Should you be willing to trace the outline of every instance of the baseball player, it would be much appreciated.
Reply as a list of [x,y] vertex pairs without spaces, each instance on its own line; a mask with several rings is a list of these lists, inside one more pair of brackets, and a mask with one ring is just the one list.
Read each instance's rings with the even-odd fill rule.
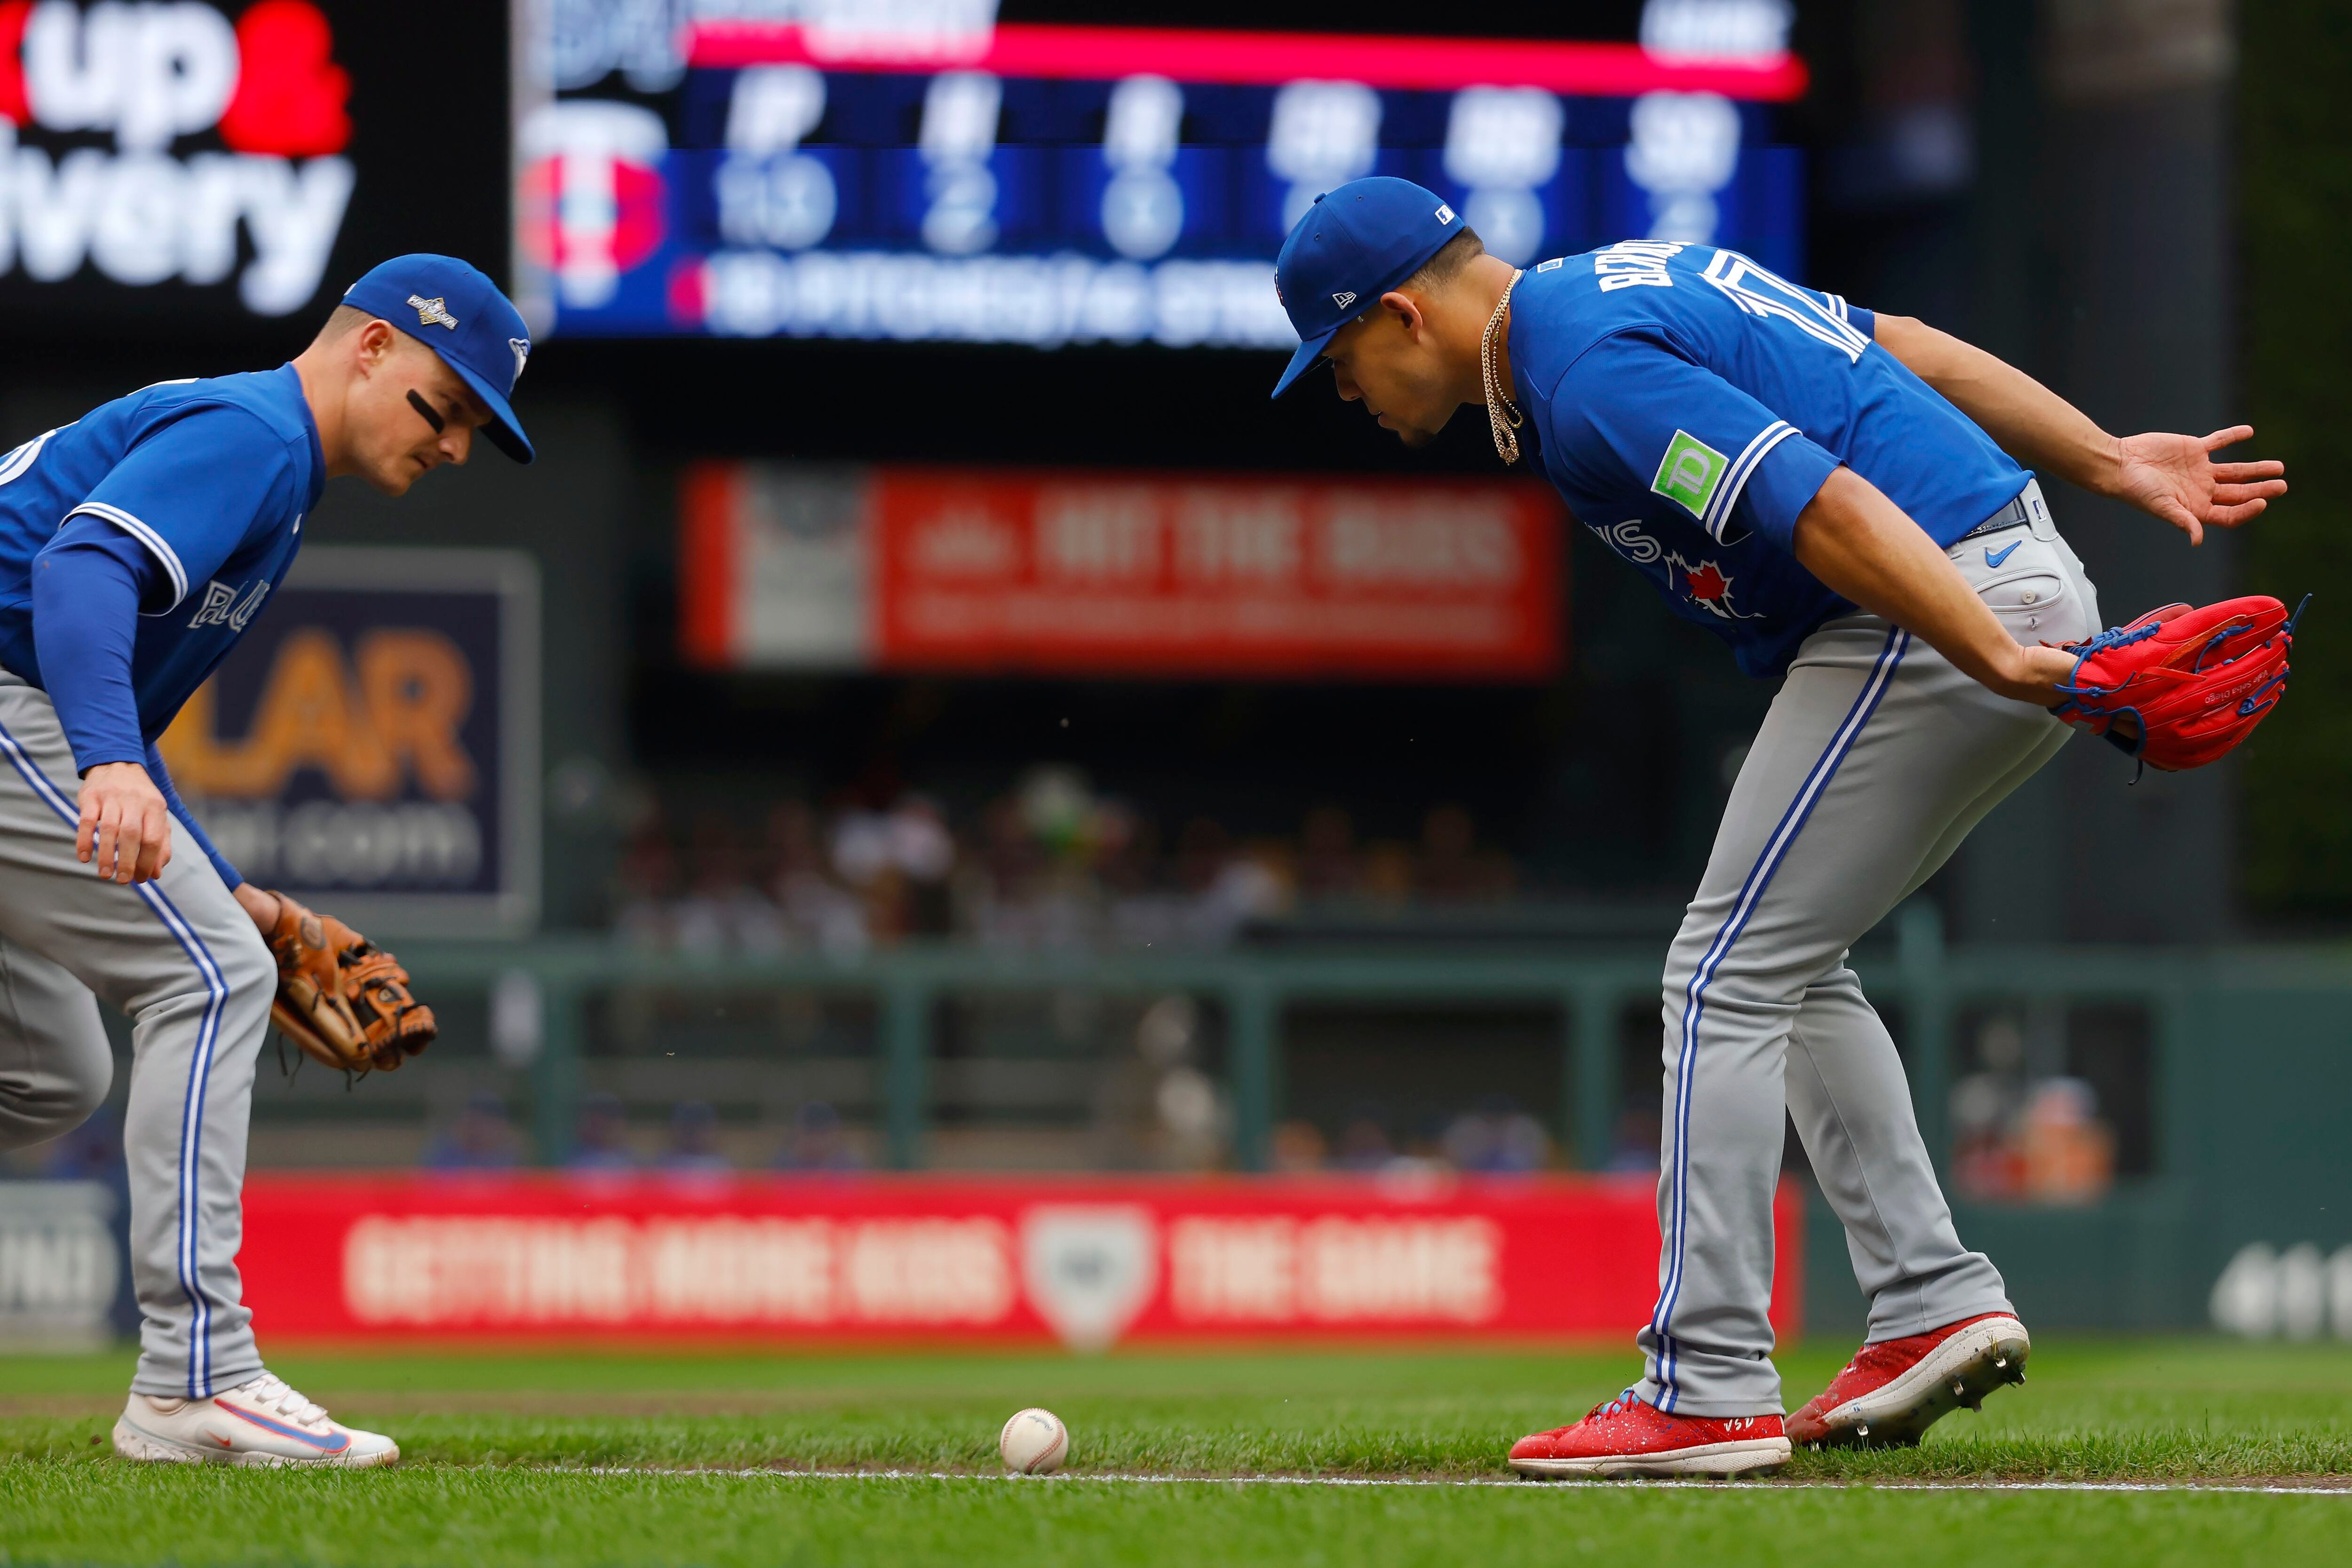
[[[460,260],[415,254],[379,266],[352,287],[309,349],[276,371],[158,384],[106,404],[0,458],[0,1147],[19,1147],[67,1133],[105,1099],[113,1070],[99,1001],[133,1019],[133,1060],[126,1117],[131,1272],[142,1315],[141,1360],[112,1441],[119,1454],[139,1460],[368,1466],[397,1460],[389,1437],[343,1427],[263,1367],[235,1264],[255,1061],[289,958],[320,946],[320,921],[295,904],[243,882],[177,799],[154,744],[185,701],[227,654],[289,570],[328,478],[352,475],[394,497],[436,466],[466,463],[477,431],[522,463],[533,455],[508,401],[530,347],[521,317],[486,276]],[[316,1002],[319,987],[294,975],[300,994]],[[336,986],[331,954],[317,984]]]
[[[1429,442],[1462,404],[1482,405],[1503,460],[1531,457],[1581,522],[1688,619],[1719,634],[1747,674],[1782,682],[1738,777],[1702,883],[1673,945],[1664,975],[1660,1292],[1640,1340],[1643,1377],[1577,1424],[1522,1439],[1511,1463],[1535,1474],[1734,1473],[1783,1463],[1795,1442],[1909,1441],[1948,1408],[2021,1377],[2030,1343],[1991,1262],[1961,1244],[1920,1135],[1896,1049],[1845,962],[1848,946],[1938,869],[1984,815],[2053,757],[2072,733],[2057,716],[2078,656],[2055,647],[2100,632],[2095,593],[2024,463],[2138,507],[2190,535],[2250,520],[2285,488],[2280,463],[2215,463],[2210,455],[2252,433],[2115,437],[2020,371],[1934,329],[1792,285],[1730,250],[1639,240],[1517,270],[1492,256],[1437,195],[1402,180],[1372,177],[1327,193],[1292,229],[1277,261],[1277,288],[1302,340],[1276,392],[1328,358],[1339,390],[1412,445]],[[1792,1116],[1871,1303],[1866,1344],[1827,1390],[1785,1421],[1768,1312],[1784,1113]]]

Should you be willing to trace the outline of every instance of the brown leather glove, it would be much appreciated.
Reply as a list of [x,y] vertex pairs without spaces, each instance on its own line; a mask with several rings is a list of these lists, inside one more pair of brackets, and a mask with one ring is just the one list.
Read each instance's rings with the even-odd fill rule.
[[432,1009],[415,999],[407,973],[394,957],[341,922],[317,914],[279,893],[279,917],[268,943],[278,967],[278,989],[271,1011],[272,1023],[309,1056],[332,1068],[352,1073],[396,1070],[407,1057],[424,1050],[438,1034]]

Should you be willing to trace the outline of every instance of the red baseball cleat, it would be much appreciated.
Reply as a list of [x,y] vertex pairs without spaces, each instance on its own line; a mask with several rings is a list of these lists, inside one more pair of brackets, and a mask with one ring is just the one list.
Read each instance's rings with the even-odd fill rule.
[[1512,1448],[1508,1460],[1515,1469],[1536,1476],[1641,1477],[1701,1475],[1725,1478],[1784,1466],[1792,1452],[1780,1414],[1724,1418],[1667,1415],[1628,1394],[1598,1406],[1578,1424],[1523,1437]]
[[2022,1384],[2031,1339],[2016,1317],[1998,1312],[1981,1314],[1917,1335],[1865,1345],[1822,1393],[1788,1418],[1786,1429],[1791,1442],[1811,1446],[1906,1446],[1917,1443],[1927,1427],[1958,1405],[1979,1410],[1983,1397],[2004,1384]]

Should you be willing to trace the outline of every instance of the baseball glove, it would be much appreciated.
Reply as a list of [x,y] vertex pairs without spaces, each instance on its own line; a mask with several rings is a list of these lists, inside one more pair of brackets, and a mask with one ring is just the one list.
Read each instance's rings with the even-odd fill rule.
[[2200,608],[2177,603],[2150,612],[2128,624],[2064,647],[2078,657],[2069,680],[2058,687],[2067,699],[2051,710],[2066,722],[2103,737],[2146,766],[2176,772],[2212,763],[2242,742],[2281,699],[2289,672],[2288,656],[2302,605],[2290,616],[2280,600],[2251,595]]
[[408,975],[394,956],[334,918],[320,915],[279,893],[279,918],[268,942],[278,967],[278,988],[270,1016],[277,1028],[309,1056],[328,1066],[352,1073],[394,1070],[432,1042],[438,1033],[431,1009],[415,999]]

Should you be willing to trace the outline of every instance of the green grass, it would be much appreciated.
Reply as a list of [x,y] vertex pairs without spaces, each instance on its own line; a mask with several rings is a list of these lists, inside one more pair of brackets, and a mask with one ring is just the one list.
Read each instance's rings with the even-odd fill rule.
[[[2352,1482],[2352,1350],[2179,1341],[2044,1343],[2028,1385],[1946,1421],[1912,1452],[1799,1457],[1782,1480],[1881,1482],[1831,1490],[1755,1480],[1729,1487],[1591,1485],[1337,1489],[1207,1480],[1160,1487],[1083,1479],[1089,1474],[1289,1475],[1503,1479],[1509,1439],[1577,1416],[1633,1370],[1629,1355],[1371,1354],[1029,1356],[291,1356],[275,1366],[347,1420],[395,1433],[407,1458],[399,1471],[352,1475],[154,1470],[112,1461],[103,1442],[129,1369],[124,1356],[0,1360],[0,1563],[520,1564],[934,1562],[1379,1563],[1638,1556],[1640,1563],[1826,1562],[1899,1552],[1905,1563],[2289,1563],[2332,1560],[2352,1538],[2352,1496],[1896,1490],[1903,1481],[2172,1480],[2291,1478]],[[994,1479],[993,1433],[1012,1408],[1052,1406],[1074,1429],[1073,1479],[1042,1482]],[[704,1474],[576,1474],[597,1466],[652,1469],[764,1468],[971,1471],[971,1479],[844,1480]],[[1787,1357],[1791,1391],[1801,1398],[1833,1371],[1842,1346]]]

